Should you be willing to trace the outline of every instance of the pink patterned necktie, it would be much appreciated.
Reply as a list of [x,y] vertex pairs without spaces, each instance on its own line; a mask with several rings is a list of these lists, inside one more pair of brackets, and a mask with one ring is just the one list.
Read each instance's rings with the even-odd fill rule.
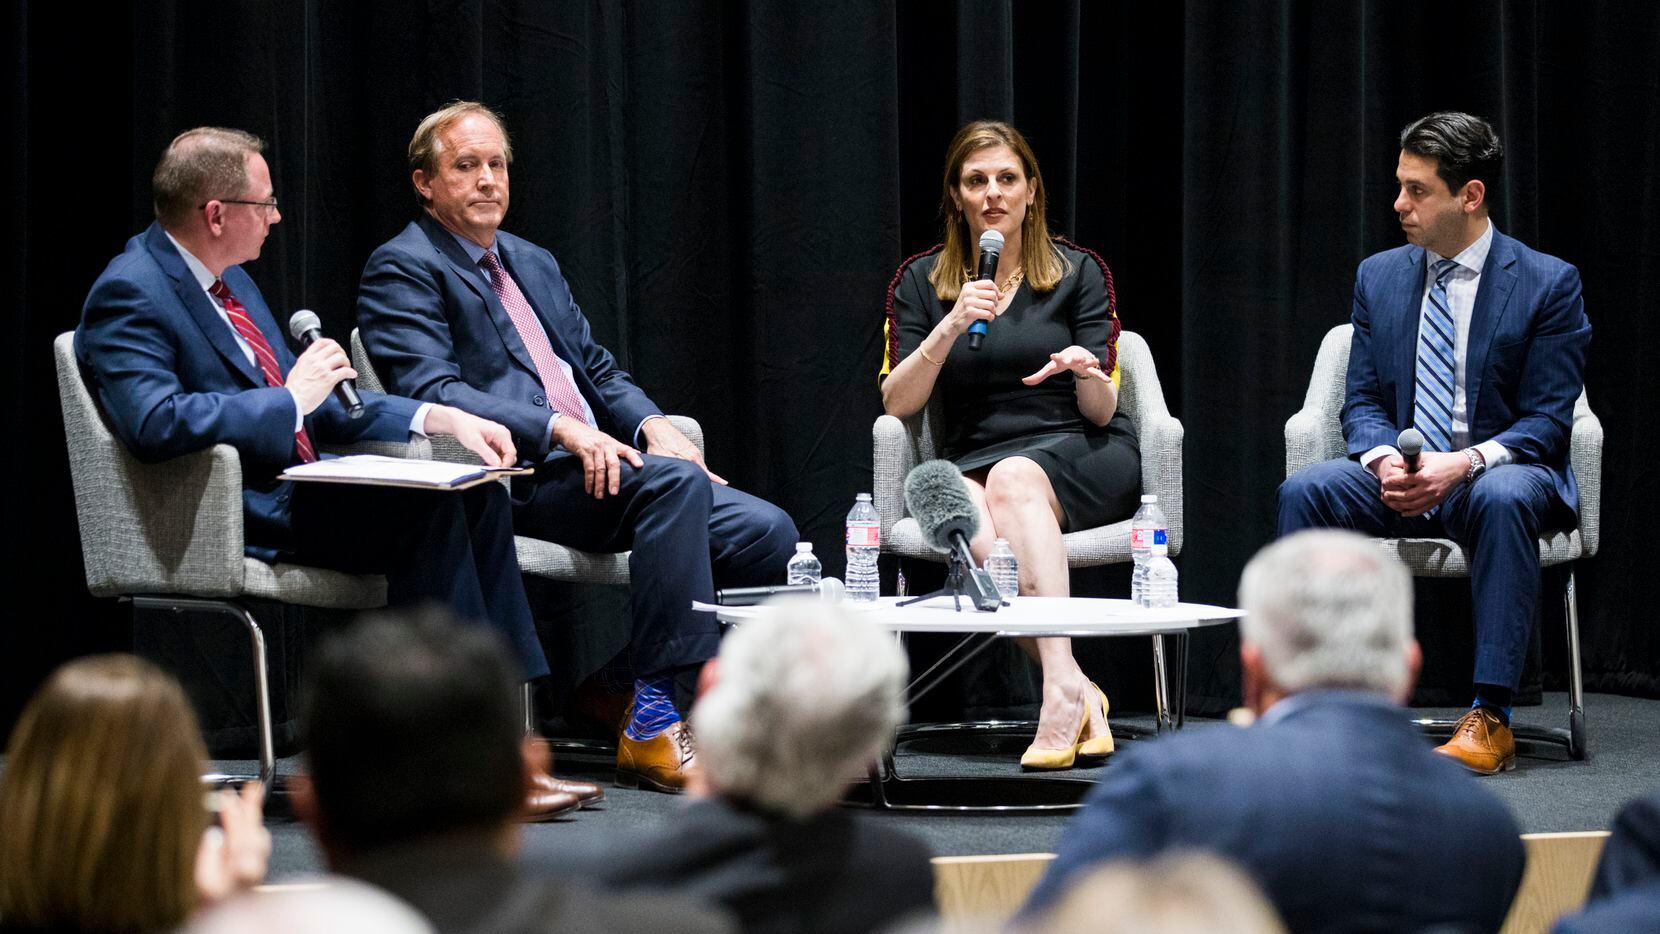
[[[285,385],[280,369],[271,346],[263,334],[251,319],[246,309],[234,296],[221,280],[216,279],[209,292],[222,303],[234,330],[243,337],[253,350],[256,361],[270,387],[281,387]],[[309,463],[317,461],[315,450],[303,425],[295,434],[296,451],[302,462]]]
[[580,393],[559,362],[546,332],[529,303],[516,283],[504,268],[494,251],[490,249],[479,262],[489,273],[491,286],[513,323],[535,366],[552,410],[587,422]]

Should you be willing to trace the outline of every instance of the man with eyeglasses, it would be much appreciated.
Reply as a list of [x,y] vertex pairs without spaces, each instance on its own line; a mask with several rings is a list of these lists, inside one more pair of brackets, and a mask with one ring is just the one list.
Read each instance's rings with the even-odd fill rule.
[[[243,131],[206,127],[185,131],[169,144],[153,176],[156,221],[110,263],[91,288],[75,338],[76,355],[114,432],[140,461],[160,461],[228,443],[238,451],[243,471],[245,542],[250,557],[386,575],[391,605],[442,602],[463,618],[498,628],[514,650],[527,680],[548,674],[516,562],[507,493],[496,483],[449,496],[371,487],[295,484],[277,479],[285,467],[318,459],[321,445],[366,440],[407,441],[411,434],[450,434],[492,466],[513,464],[518,456],[506,427],[451,407],[364,391],[362,416],[353,419],[331,392],[340,381],[357,376],[338,342],[320,338],[295,358],[253,280],[237,265],[257,258],[270,229],[282,219],[260,139]],[[527,816],[549,816],[578,806],[572,790],[546,787],[529,791]]]

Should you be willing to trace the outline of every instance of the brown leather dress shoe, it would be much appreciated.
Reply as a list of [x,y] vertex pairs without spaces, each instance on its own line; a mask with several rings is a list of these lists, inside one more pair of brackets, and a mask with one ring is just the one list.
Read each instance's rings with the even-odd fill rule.
[[1436,748],[1435,752],[1451,757],[1473,772],[1489,775],[1515,768],[1515,740],[1512,732],[1495,713],[1485,708],[1475,707],[1458,720],[1451,740]]
[[681,721],[649,740],[632,740],[625,732],[619,737],[617,758],[616,785],[626,788],[648,787],[666,793],[679,793],[684,789],[689,773],[696,768],[695,745],[691,728]]
[[571,794],[576,797],[583,808],[603,803],[605,795],[602,787],[594,783],[565,779],[549,774],[544,774],[534,777],[536,791]]
[[602,787],[594,783],[559,778],[551,772],[553,758],[551,746],[545,738],[538,737],[530,741],[541,747],[542,761],[549,763],[549,769],[545,771],[540,770],[533,776],[534,788],[537,792],[554,793],[563,793],[575,795],[582,807],[589,807],[603,802],[605,795]]
[[580,807],[581,803],[577,796],[568,792],[545,789],[538,783],[528,791],[520,817],[523,822],[540,822],[549,820],[576,810]]

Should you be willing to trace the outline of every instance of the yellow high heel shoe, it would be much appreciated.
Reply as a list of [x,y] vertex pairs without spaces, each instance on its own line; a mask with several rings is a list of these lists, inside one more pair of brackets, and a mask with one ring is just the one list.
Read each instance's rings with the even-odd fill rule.
[[1021,756],[1020,762],[1022,769],[1043,770],[1055,770],[1072,768],[1083,744],[1083,735],[1088,725],[1088,713],[1085,709],[1081,715],[1077,736],[1073,744],[1060,748],[1043,748],[1033,744]]
[[[1110,724],[1102,736],[1096,736],[1081,742],[1078,748],[1078,756],[1103,757],[1111,755],[1115,750],[1114,738],[1110,732]],[[1090,687],[1100,699],[1102,723],[1106,726],[1109,703],[1105,693],[1092,682]],[[1086,713],[1085,722],[1087,727],[1088,718]],[[1082,739],[1082,731],[1079,738]]]

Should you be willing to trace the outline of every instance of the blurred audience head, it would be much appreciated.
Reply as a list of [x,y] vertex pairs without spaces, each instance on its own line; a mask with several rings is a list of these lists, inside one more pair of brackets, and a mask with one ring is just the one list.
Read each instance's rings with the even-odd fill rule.
[[1405,567],[1371,540],[1350,531],[1313,530],[1295,533],[1264,548],[1247,565],[1240,584],[1240,602],[1246,614],[1241,623],[1241,659],[1245,670],[1247,701],[1261,712],[1276,697],[1316,688],[1336,688],[1369,691],[1404,700],[1409,693],[1421,658],[1412,634],[1412,582]]
[[448,610],[429,605],[419,609],[373,614],[321,644],[306,685],[304,719],[308,742],[309,786],[295,802],[311,823],[331,861],[426,837],[468,832],[497,833],[511,825],[523,801],[527,781],[518,673],[492,630],[457,624]]
[[208,816],[200,777],[207,761],[194,714],[176,681],[154,666],[130,654],[83,657],[60,668],[33,697],[13,729],[0,782],[0,916],[9,926],[89,931],[149,931],[172,929],[183,922],[198,904],[193,868]]
[[245,893],[202,914],[186,928],[184,934],[331,934],[348,931],[354,934],[430,934],[434,928],[410,906],[378,888],[343,878],[332,877],[315,882],[270,887],[266,890]]
[[706,689],[690,714],[705,778],[714,792],[784,816],[803,820],[832,806],[861,767],[871,762],[892,739],[903,713],[902,695],[909,665],[892,635],[858,619],[847,610],[815,601],[781,601],[777,612],[740,625],[723,640],[718,657],[705,670]]
[[1225,859],[1202,852],[1176,850],[1145,861],[1116,861],[1081,876],[1051,910],[1025,931],[1047,934],[1283,934],[1285,928],[1260,890],[1245,874]]

